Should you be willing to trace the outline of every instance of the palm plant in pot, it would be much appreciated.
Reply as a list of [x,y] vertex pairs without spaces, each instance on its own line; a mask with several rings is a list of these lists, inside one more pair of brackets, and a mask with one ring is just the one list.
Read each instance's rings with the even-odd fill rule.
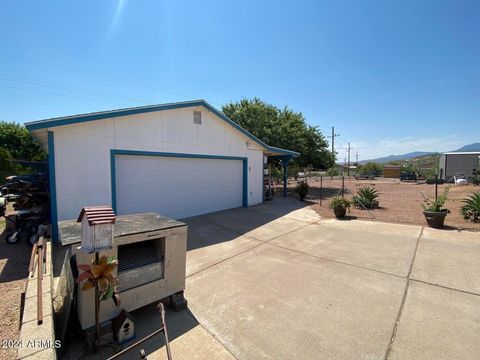
[[347,210],[349,210],[352,204],[353,203],[349,200],[339,196],[337,197],[333,197],[329,205],[331,209],[333,209],[336,218],[341,218],[345,217]]
[[450,210],[443,207],[448,199],[448,195],[449,187],[446,187],[442,194],[435,198],[436,199],[425,198],[422,206],[424,210],[423,212],[426,219],[428,225],[433,228],[442,228],[444,224],[445,218],[450,211]]

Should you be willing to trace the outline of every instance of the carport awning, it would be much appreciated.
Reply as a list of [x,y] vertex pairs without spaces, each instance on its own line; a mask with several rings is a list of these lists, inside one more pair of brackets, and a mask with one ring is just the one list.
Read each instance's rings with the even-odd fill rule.
[[270,157],[281,157],[279,156],[285,157],[289,157],[291,158],[300,156],[300,153],[290,150],[280,148],[271,146],[266,146],[265,156],[266,155]]

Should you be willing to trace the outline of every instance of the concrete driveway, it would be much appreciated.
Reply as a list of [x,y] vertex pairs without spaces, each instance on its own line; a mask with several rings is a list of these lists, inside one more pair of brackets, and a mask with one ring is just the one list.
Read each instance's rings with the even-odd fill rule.
[[[175,359],[435,359],[480,359],[480,234],[364,221],[323,220],[313,211],[295,199],[281,199],[247,209],[238,209],[187,219],[189,227],[186,297],[189,303],[189,311],[169,315],[168,320],[173,333],[172,349]],[[155,355],[163,359],[163,349],[159,349]]]

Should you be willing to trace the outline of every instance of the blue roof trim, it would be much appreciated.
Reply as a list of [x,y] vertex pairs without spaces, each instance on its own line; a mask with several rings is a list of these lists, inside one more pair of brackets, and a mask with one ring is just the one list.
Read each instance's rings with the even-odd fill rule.
[[163,104],[129,108],[84,114],[41,120],[25,123],[26,128],[31,132],[37,130],[86,122],[116,117],[153,112],[158,111],[176,109],[189,107],[202,106],[209,110],[233,127],[269,151],[273,152],[277,152],[295,157],[300,156],[300,153],[288,150],[269,146],[265,143],[240,126],[204,100],[194,100],[191,101]]

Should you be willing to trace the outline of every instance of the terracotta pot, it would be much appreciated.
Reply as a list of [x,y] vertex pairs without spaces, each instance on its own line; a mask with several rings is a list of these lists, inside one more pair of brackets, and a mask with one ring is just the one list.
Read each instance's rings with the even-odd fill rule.
[[347,209],[344,207],[340,206],[336,206],[333,210],[334,210],[334,215],[335,213],[336,218],[344,218],[346,214]]
[[427,223],[430,227],[435,228],[442,228],[444,225],[445,218],[449,212],[445,211],[435,212],[424,210],[426,211],[423,211]]

